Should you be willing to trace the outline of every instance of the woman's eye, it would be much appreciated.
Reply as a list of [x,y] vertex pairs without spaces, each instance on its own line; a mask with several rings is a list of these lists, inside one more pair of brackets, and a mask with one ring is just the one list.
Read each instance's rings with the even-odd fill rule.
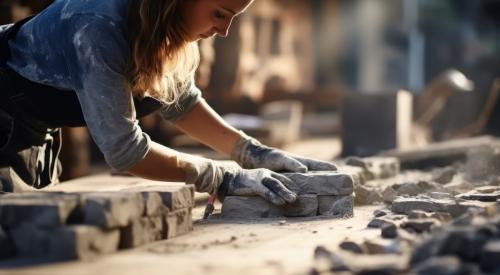
[[214,17],[218,19],[225,19],[225,15],[218,11],[215,11],[214,13]]

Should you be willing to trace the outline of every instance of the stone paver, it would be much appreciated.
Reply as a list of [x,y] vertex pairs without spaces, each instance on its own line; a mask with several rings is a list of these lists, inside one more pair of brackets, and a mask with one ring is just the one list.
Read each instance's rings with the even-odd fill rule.
[[316,172],[300,173],[285,173],[283,174],[293,181],[293,185],[286,187],[298,194],[334,195],[349,195],[353,193],[354,183],[352,176],[346,173],[341,173],[333,171],[314,171]]
[[283,206],[276,206],[260,197],[229,196],[225,198],[222,208],[221,217],[231,219],[243,219],[262,218],[285,217],[310,216],[316,216],[318,211],[318,199],[316,195],[299,195],[296,202],[291,204],[287,204]]
[[347,196],[318,196],[318,211],[319,215],[326,216],[338,217],[343,218],[352,217],[354,214],[354,200],[352,194]]

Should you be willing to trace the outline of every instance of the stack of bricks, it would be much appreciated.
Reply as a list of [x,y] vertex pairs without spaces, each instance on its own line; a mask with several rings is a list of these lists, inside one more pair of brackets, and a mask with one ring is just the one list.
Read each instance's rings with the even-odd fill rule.
[[38,258],[54,261],[91,258],[100,254],[111,253],[118,250],[135,247],[159,240],[171,238],[191,231],[193,227],[191,211],[194,206],[194,188],[183,184],[170,184],[136,179],[132,185],[116,191],[88,192],[37,192],[1,195],[0,203],[0,257]]
[[286,217],[299,217],[322,216],[339,217],[344,218],[353,216],[353,177],[347,173],[328,171],[323,171],[319,172],[297,173],[283,173],[294,183],[287,187],[292,191],[299,195],[295,203],[288,203],[282,206],[276,206],[260,197],[227,196],[223,203],[221,217],[227,219],[271,218]]

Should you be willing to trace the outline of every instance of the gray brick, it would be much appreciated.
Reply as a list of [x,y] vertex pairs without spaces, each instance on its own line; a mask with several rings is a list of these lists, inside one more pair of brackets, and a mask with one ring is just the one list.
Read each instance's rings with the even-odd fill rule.
[[85,194],[83,199],[84,223],[90,225],[94,225],[104,229],[109,229],[127,226],[133,221],[141,217],[144,212],[144,204],[143,197],[140,193],[120,192],[100,192],[98,193],[89,193]]
[[263,198],[255,196],[251,197],[235,196],[229,196],[225,198],[222,208],[221,217],[229,219],[267,218],[282,217],[314,216],[317,214],[318,208],[318,199],[316,195],[299,195],[297,201],[292,204],[286,204],[282,206],[277,206],[264,200]]
[[29,222],[42,227],[56,227],[65,224],[69,217],[77,208],[79,201],[79,196],[75,194],[47,193],[43,192],[35,192],[33,193],[24,193],[3,195],[0,201],[0,224],[7,228],[14,227],[24,222]]
[[161,196],[163,203],[170,211],[174,211],[179,209],[190,208],[194,207],[194,186],[190,185],[182,184],[169,183],[165,183],[162,185],[154,184],[148,185],[146,184],[140,187],[134,188],[129,188],[123,189],[123,191],[130,192],[157,192]]
[[193,224],[192,217],[191,208],[184,209],[180,209],[167,213],[164,217],[166,228],[164,238],[172,238],[189,232],[193,230]]
[[[50,232],[47,228],[39,227],[33,223],[21,223],[10,229],[10,234],[14,244],[15,248],[16,256],[26,258],[37,258],[46,257],[50,255],[49,251],[51,239]],[[58,230],[53,228],[52,230]]]
[[467,212],[469,209],[483,212],[489,215],[496,213],[496,202],[464,201],[458,202],[454,200],[446,199],[435,199],[420,197],[416,198],[398,198],[392,202],[392,212],[407,214],[414,210],[420,210],[428,212],[445,212],[450,213],[452,217],[457,217]]
[[6,258],[8,258],[14,256],[14,246],[11,238],[8,236],[6,231],[0,226],[0,260]]
[[119,230],[109,230],[105,231],[94,226],[82,225],[75,225],[62,228],[57,231],[52,233],[50,237],[49,250],[50,259],[51,258],[58,260],[67,260],[80,259],[85,260],[93,258],[99,255],[112,253],[117,251],[120,237],[120,233]]
[[161,195],[157,192],[141,192],[142,196],[143,196],[144,206],[144,211],[143,215],[149,217],[156,216],[165,211],[168,211],[166,207],[163,203]]
[[341,173],[333,171],[313,171],[315,172],[301,173],[284,173],[284,175],[291,179],[294,184],[287,187],[298,194],[334,195],[349,195],[353,193],[354,184],[352,176],[346,173]]
[[104,231],[94,226],[80,225],[76,225],[50,229],[39,227],[32,223],[24,223],[11,230],[12,238],[15,246],[16,256],[24,258],[40,258],[52,260],[88,259],[96,255],[110,253],[116,251],[118,247],[119,235],[119,230]]
[[318,209],[319,215],[337,217],[343,218],[348,217],[354,217],[354,207],[353,198],[352,194],[347,196],[318,196]]
[[130,248],[139,246],[156,241],[163,239],[166,230],[162,214],[157,216],[149,217],[143,217],[133,222],[125,228],[120,229],[120,249],[125,248]]

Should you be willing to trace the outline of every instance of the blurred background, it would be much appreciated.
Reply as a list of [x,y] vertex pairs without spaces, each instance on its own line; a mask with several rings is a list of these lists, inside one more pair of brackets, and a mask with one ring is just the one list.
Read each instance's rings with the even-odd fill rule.
[[[252,7],[234,22],[227,39],[216,38],[199,42],[202,60],[197,75],[197,84],[202,90],[205,98],[227,121],[267,144],[312,157],[328,160],[350,155],[365,156],[374,155],[385,150],[406,150],[445,140],[485,135],[500,135],[498,94],[500,89],[500,1],[496,0],[282,0],[256,0]],[[64,137],[62,156],[65,179],[83,176],[106,167],[100,154],[84,128],[63,129]],[[173,148],[214,158],[223,158],[178,132],[172,125],[152,114],[141,121],[142,127],[155,140]],[[12,22],[40,11],[52,2],[47,0],[0,0],[0,25]]]

